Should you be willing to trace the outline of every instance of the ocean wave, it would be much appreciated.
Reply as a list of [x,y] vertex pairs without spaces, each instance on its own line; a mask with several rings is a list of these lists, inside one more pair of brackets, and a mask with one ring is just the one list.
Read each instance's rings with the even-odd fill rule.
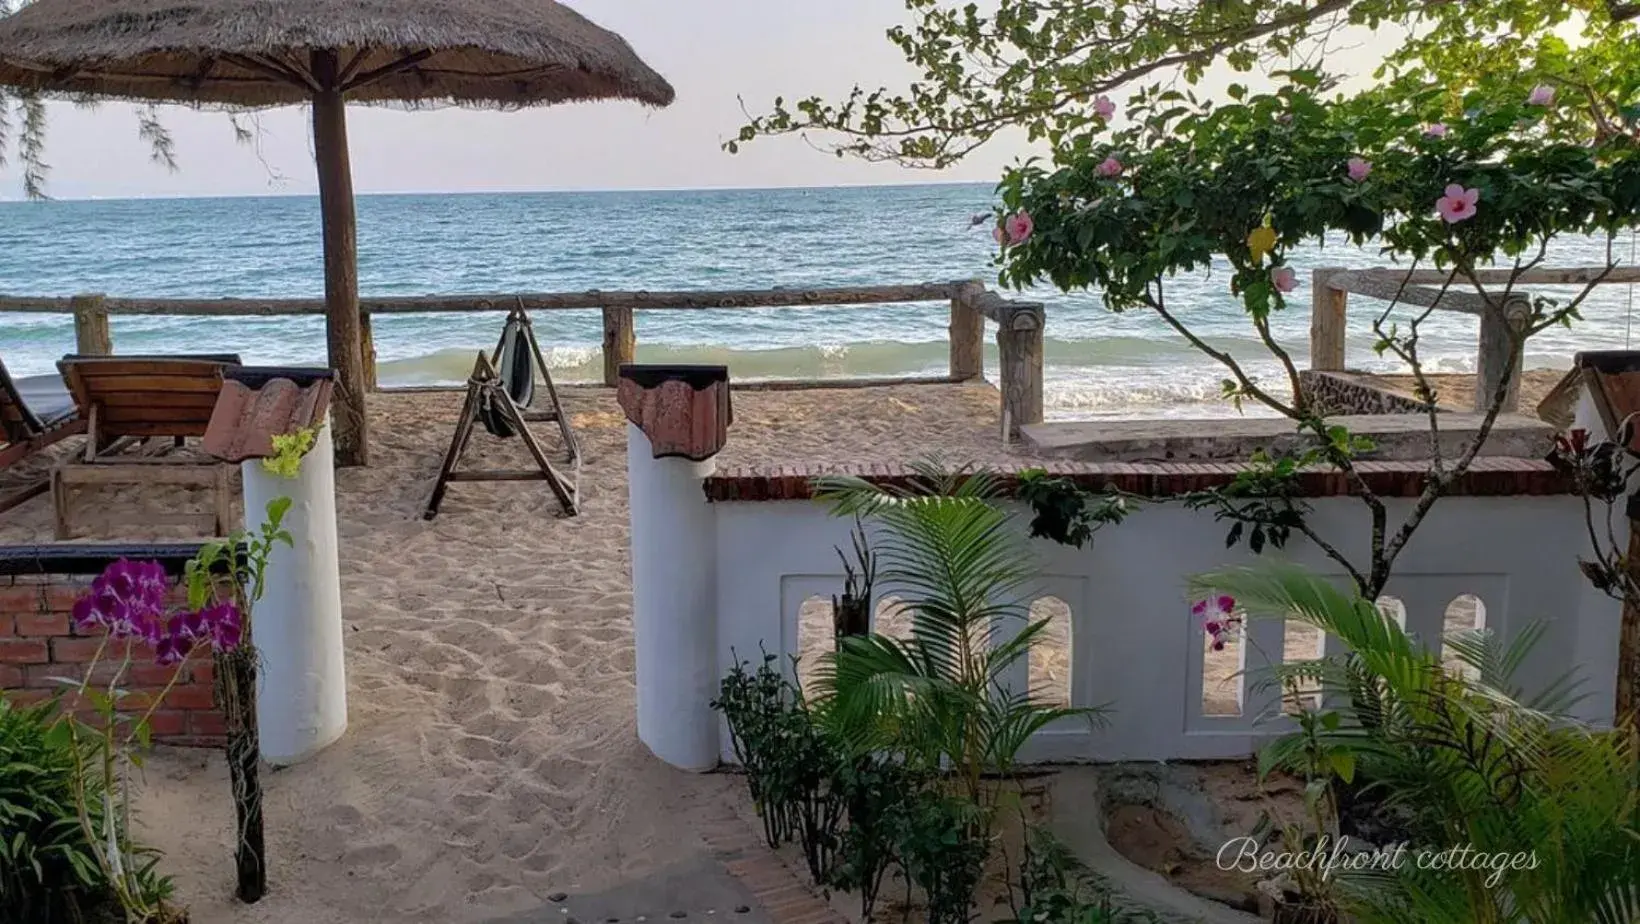
[[[945,341],[905,342],[872,340],[841,343],[816,343],[800,346],[740,347],[706,344],[638,343],[638,362],[719,364],[729,366],[736,379],[793,379],[898,376],[941,372],[948,367],[949,347]],[[1085,340],[1047,339],[1044,345],[1044,364],[1055,369],[1128,368],[1173,369],[1199,358],[1190,346],[1141,337],[1109,337]],[[473,366],[477,349],[445,348],[421,355],[383,360],[379,363],[380,380],[389,385],[444,385],[464,382]],[[601,380],[603,351],[597,345],[544,345],[543,354],[555,378],[568,382]],[[994,368],[998,360],[994,344],[986,344],[986,363]]]

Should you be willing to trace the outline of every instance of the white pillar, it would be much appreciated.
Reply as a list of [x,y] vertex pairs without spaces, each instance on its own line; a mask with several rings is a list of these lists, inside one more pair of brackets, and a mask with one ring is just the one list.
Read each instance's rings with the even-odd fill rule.
[[258,458],[242,463],[247,530],[254,535],[265,521],[268,501],[287,496],[292,502],[282,524],[292,537],[292,545],[275,544],[268,563],[263,598],[252,607],[252,635],[260,654],[257,715],[261,756],[275,767],[293,764],[310,757],[338,739],[346,729],[347,718],[332,437],[328,422],[319,432],[296,477],[290,480],[267,472]]
[[640,428],[628,423],[628,461],[637,693],[637,723],[640,740],[660,759],[685,770],[710,770],[718,764],[718,720],[709,704],[717,695],[715,620],[715,536],[713,512],[703,493],[703,480],[716,470],[714,458],[698,463],[677,457],[655,459],[650,441]]

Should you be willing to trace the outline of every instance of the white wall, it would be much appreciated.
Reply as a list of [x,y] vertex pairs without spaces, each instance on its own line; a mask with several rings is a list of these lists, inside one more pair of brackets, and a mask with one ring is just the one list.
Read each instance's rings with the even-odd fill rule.
[[[1091,549],[1079,550],[1028,539],[1041,564],[1039,596],[1058,596],[1072,610],[1070,687],[1074,706],[1109,705],[1108,723],[1098,729],[1076,720],[1043,731],[1028,750],[1030,759],[1059,761],[1236,758],[1249,756],[1263,739],[1286,730],[1285,720],[1264,718],[1275,706],[1274,694],[1254,696],[1247,676],[1241,677],[1243,709],[1239,717],[1202,714],[1204,637],[1184,591],[1189,575],[1258,560],[1243,547],[1225,549],[1226,524],[1173,503],[1146,504],[1121,524],[1101,531]],[[1448,605],[1464,593],[1481,598],[1487,627],[1510,639],[1534,619],[1548,621],[1548,631],[1516,678],[1531,691],[1575,667],[1585,681],[1580,717],[1606,723],[1611,718],[1620,607],[1588,587],[1575,564],[1586,543],[1581,502],[1573,497],[1517,497],[1450,497],[1439,501],[1398,560],[1386,594],[1404,601],[1409,631],[1433,643],[1440,638]],[[783,657],[799,653],[798,612],[805,598],[841,594],[843,576],[835,546],[848,549],[851,520],[836,518],[815,502],[785,501],[711,503],[716,558],[716,676],[721,677],[738,658],[757,662],[761,649]],[[1370,528],[1367,508],[1357,498],[1316,498],[1310,521],[1319,533],[1363,561]],[[1283,657],[1283,626],[1256,621],[1248,628],[1253,644],[1241,646],[1250,669]],[[1297,534],[1278,555],[1344,582],[1343,571]],[[1390,501],[1392,532],[1409,509],[1411,501]],[[732,761],[727,731],[718,723],[719,752]],[[642,508],[634,508],[634,531],[641,529]],[[1029,515],[1021,507],[1017,519],[1022,531]],[[879,599],[894,590],[879,586]]]
[[[1240,700],[1240,714],[1213,716],[1204,713],[1204,637],[1185,592],[1191,575],[1259,560],[1244,547],[1224,548],[1228,524],[1170,502],[1150,502],[1115,527],[1106,527],[1086,551],[1027,538],[1041,568],[1035,597],[1057,596],[1071,611],[1069,697],[1073,706],[1109,706],[1103,727],[1072,719],[1040,732],[1025,753],[1028,760],[1165,760],[1249,757],[1263,741],[1288,729],[1275,692],[1255,689],[1261,666],[1284,659],[1284,626],[1254,621],[1239,652],[1244,672],[1214,694]],[[764,651],[781,657],[782,666],[803,649],[798,612],[810,596],[827,601],[844,590],[839,548],[849,549],[852,523],[809,501],[701,502],[700,477],[679,471],[679,477],[650,487],[671,492],[666,498],[633,492],[633,536],[663,535],[672,548],[689,548],[690,568],[672,568],[659,556],[633,556],[633,592],[652,609],[637,637],[641,737],[663,760],[698,771],[714,753],[733,761],[727,727],[706,708],[719,679],[739,660],[758,661]],[[1437,503],[1398,559],[1384,596],[1403,601],[1409,632],[1438,646],[1451,602],[1467,593],[1480,598],[1486,626],[1508,641],[1538,619],[1548,626],[1514,679],[1530,694],[1573,670],[1583,679],[1580,719],[1611,722],[1621,606],[1588,586],[1577,559],[1588,552],[1583,506],[1577,497],[1514,497],[1447,497]],[[1371,526],[1367,507],[1354,497],[1314,498],[1310,526],[1356,561],[1365,561]],[[1296,534],[1277,555],[1348,586],[1345,571]],[[1387,501],[1391,536],[1410,510],[1411,501]],[[1029,665],[1017,665],[1014,689],[1027,687]],[[1030,516],[1017,504],[1014,523],[1023,532]],[[684,621],[693,626],[687,646],[675,632]],[[695,510],[681,529],[677,509]],[[895,594],[893,586],[878,586],[877,599]],[[700,535],[696,544],[678,534]]]

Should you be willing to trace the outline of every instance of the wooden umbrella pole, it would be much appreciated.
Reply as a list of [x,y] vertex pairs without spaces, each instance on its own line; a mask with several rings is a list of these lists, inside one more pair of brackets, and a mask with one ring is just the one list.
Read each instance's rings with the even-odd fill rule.
[[344,99],[339,84],[340,70],[336,51],[318,49],[311,54],[313,74],[321,88],[313,100],[314,142],[322,216],[329,361],[337,376],[333,402],[335,455],[338,467],[368,465],[368,438],[365,401],[368,384],[365,373],[361,338],[362,330],[357,283],[356,217],[349,158]]

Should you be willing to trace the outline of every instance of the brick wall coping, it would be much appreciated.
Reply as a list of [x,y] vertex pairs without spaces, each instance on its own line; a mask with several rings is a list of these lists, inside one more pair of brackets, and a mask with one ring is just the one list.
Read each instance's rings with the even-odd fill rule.
[[99,575],[108,565],[121,558],[158,561],[173,578],[182,575],[185,563],[197,555],[203,543],[127,544],[52,544],[0,546],[0,576],[13,576],[47,574],[56,575]]
[[[1164,498],[1227,485],[1247,466],[1241,464],[1192,462],[1146,463],[1088,463],[1069,461],[1025,462],[989,467],[1008,486],[1020,472],[1041,468],[1051,475],[1065,477],[1085,489],[1100,490],[1112,487],[1140,496]],[[803,500],[812,498],[811,479],[822,476],[852,475],[882,486],[908,486],[915,476],[910,466],[892,463],[800,464],[727,466],[705,480],[704,489],[709,501],[753,501]],[[1572,494],[1572,484],[1545,461],[1524,458],[1484,457],[1475,459],[1466,474],[1451,485],[1448,494],[1463,496],[1539,496]],[[1383,497],[1417,497],[1423,488],[1429,464],[1421,461],[1362,461],[1355,465],[1374,492]],[[1352,493],[1349,478],[1336,470],[1315,468],[1299,472],[1299,495],[1307,497],[1343,496]]]

